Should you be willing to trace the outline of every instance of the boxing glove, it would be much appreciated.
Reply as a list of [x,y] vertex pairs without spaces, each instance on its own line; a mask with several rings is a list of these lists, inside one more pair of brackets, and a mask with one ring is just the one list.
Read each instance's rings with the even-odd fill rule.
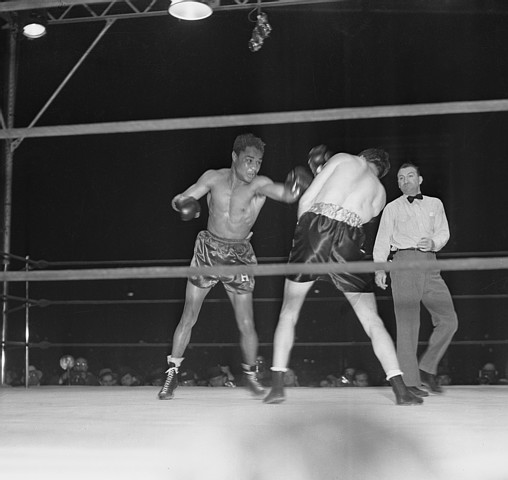
[[200,216],[200,211],[201,211],[199,202],[193,197],[179,197],[174,203],[175,210],[179,212],[182,220],[187,221],[191,220]]
[[306,168],[302,166],[296,166],[287,176],[285,182],[285,187],[292,197],[300,197],[310,185],[312,182],[313,178]]
[[315,177],[320,171],[333,154],[325,145],[320,145],[311,149],[308,156],[308,164],[312,171]]

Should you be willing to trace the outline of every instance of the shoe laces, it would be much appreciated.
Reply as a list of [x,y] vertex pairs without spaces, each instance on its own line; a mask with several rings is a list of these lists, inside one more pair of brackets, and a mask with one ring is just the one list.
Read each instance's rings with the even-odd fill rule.
[[175,375],[178,371],[176,367],[169,367],[167,371],[164,373],[167,373],[167,377],[163,386],[162,391],[164,393],[168,391],[171,384]]
[[168,374],[169,377],[170,375],[172,376],[176,373],[178,373],[178,368],[174,366],[170,366],[166,372],[164,372]]

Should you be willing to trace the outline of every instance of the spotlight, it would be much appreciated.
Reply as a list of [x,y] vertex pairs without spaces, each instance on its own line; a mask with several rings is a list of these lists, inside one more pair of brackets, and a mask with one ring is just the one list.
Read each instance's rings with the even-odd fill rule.
[[260,13],[257,17],[257,27],[263,39],[267,38],[270,34],[272,30],[271,26],[268,22],[268,18],[266,13],[260,12]]
[[263,40],[264,40],[260,34],[259,30],[255,27],[252,34],[251,38],[249,41],[249,48],[252,52],[256,52],[260,50],[263,44]]
[[249,41],[249,48],[252,52],[256,52],[260,50],[262,46],[265,39],[271,34],[272,28],[268,22],[267,14],[260,12],[257,16],[257,20],[256,25],[253,30],[251,39]]
[[173,16],[180,19],[193,21],[196,20],[200,20],[209,17],[213,12],[213,11],[207,0],[171,0],[171,4],[168,11]]
[[47,19],[45,14],[39,11],[32,11],[26,16],[22,18],[21,27],[23,35],[30,39],[34,39],[39,38],[45,35],[46,31]]

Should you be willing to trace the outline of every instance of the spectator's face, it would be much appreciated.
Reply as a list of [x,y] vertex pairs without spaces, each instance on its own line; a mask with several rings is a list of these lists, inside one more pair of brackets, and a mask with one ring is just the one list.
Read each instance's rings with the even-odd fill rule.
[[39,377],[35,371],[30,371],[28,381],[29,385],[40,385],[40,381]]
[[130,373],[126,373],[128,374],[123,375],[121,379],[121,385],[124,386],[131,386],[134,382],[134,378]]
[[74,368],[76,371],[85,372],[88,370],[88,364],[86,359],[82,358],[78,358],[75,363]]
[[256,366],[257,370],[261,372],[265,370],[265,361],[264,357],[260,356],[258,356],[256,360]]
[[369,382],[368,375],[366,374],[360,374],[355,377],[354,384],[357,387],[365,387],[369,386]]
[[100,381],[101,385],[106,386],[111,386],[116,385],[116,381],[112,374],[106,374],[105,376],[104,374]]
[[480,377],[485,380],[485,383],[495,383],[496,381],[497,373],[494,365],[490,364],[486,364],[481,371]]

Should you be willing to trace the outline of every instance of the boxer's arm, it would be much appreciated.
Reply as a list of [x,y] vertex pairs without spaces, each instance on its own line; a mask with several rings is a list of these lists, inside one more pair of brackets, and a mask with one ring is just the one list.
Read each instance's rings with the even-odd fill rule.
[[276,183],[270,180],[270,183],[265,183],[257,189],[256,194],[258,195],[267,197],[274,200],[283,202],[288,203],[294,203],[298,198],[291,194],[284,184],[280,183]]
[[214,180],[218,174],[213,170],[209,170],[203,173],[196,183],[187,188],[184,192],[178,194],[172,199],[171,204],[173,209],[177,211],[181,211],[177,207],[178,203],[186,199],[184,198],[192,197],[197,200],[198,200],[209,192]]
[[263,182],[258,188],[256,193],[278,201],[281,201],[287,203],[295,203],[309,186],[313,178],[310,172],[305,167],[299,166],[296,167],[288,174],[284,184],[276,183],[265,177],[263,177]]

